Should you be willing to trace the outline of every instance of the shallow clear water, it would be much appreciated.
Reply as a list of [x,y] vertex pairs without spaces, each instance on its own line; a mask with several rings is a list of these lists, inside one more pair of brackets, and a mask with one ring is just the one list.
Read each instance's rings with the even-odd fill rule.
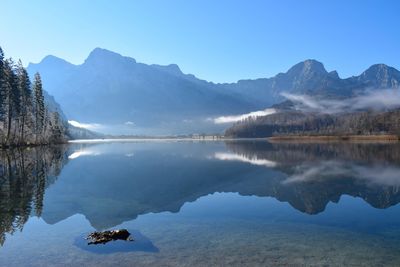
[[[400,145],[396,143],[271,144],[264,141],[193,142],[189,141],[149,141],[141,142],[95,143],[0,152],[0,266],[244,266],[400,266],[400,261],[400,179]],[[84,237],[93,230],[127,228],[136,240],[132,242],[115,241],[104,245],[88,246]]]

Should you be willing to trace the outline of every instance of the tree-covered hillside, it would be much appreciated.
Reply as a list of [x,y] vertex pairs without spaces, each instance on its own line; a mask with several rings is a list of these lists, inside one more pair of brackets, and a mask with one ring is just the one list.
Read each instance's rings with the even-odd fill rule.
[[400,135],[400,110],[396,109],[391,111],[364,111],[336,114],[331,114],[309,113],[297,111],[288,111],[280,112],[267,116],[254,119],[250,119],[238,123],[225,131],[226,136],[242,138],[260,138],[276,136],[298,135],[319,136],[324,135],[329,136],[352,135],[379,135],[383,134]]
[[66,126],[59,112],[54,107],[54,105],[50,106],[46,101],[40,74],[36,73],[32,83],[26,70],[23,66],[21,61],[16,62],[11,59],[5,59],[3,51],[0,46],[0,144],[4,147],[28,145],[48,144],[53,143],[62,143],[66,141]]

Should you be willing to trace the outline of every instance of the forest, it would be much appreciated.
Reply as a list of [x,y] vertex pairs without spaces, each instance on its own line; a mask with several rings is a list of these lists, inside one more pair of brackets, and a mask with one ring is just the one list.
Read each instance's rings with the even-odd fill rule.
[[400,110],[397,109],[388,111],[379,111],[369,110],[336,114],[326,114],[296,111],[284,111],[267,116],[255,118],[250,118],[237,123],[230,128],[226,130],[225,135],[230,137],[247,138],[262,138],[266,137],[295,135],[304,136],[334,136],[357,135],[363,136],[374,135],[400,135]]
[[27,71],[23,66],[21,61],[16,62],[11,58],[6,59],[2,49],[0,46],[0,146],[5,147],[9,147],[63,143],[67,140],[66,134],[67,128],[58,111],[53,112],[49,110],[48,106],[45,101],[42,81],[39,73],[36,73],[32,82]]

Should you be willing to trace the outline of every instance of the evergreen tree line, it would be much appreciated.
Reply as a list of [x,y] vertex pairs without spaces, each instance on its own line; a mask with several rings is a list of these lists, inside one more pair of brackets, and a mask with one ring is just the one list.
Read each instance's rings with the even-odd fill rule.
[[237,123],[225,131],[225,136],[244,138],[258,138],[262,137],[298,135],[311,136],[335,136],[358,135],[368,136],[369,135],[396,135],[400,137],[400,109],[396,109],[389,111],[362,111],[350,113],[330,114],[306,113],[294,111],[288,112],[283,112],[261,117],[247,119]]
[[43,88],[40,74],[36,73],[32,84],[27,71],[23,66],[20,60],[16,63],[10,58],[6,60],[3,51],[0,46],[0,138],[1,146],[6,147],[29,145],[35,145],[57,143],[62,143],[66,141],[65,134],[66,130],[59,113],[49,111],[44,98]]

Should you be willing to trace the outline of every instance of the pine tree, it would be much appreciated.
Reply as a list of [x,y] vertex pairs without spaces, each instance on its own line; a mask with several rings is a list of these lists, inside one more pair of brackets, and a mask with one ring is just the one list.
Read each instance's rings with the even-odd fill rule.
[[27,73],[26,69],[22,66],[22,62],[20,60],[18,63],[18,83],[20,94],[21,100],[20,119],[21,117],[20,138],[20,143],[25,143],[24,137],[25,131],[25,126],[29,121],[29,113],[31,109],[32,102],[31,99],[32,95],[31,88],[31,84],[28,73]]
[[20,60],[16,65],[12,59],[5,60],[3,51],[0,46],[0,146],[11,146],[31,144],[36,144],[65,142],[65,133],[66,129],[59,114],[50,111],[46,106],[41,78],[38,72],[35,75],[33,85],[31,83],[27,71],[23,66]]
[[63,141],[63,133],[64,131],[60,116],[58,112],[57,111],[53,113],[53,118],[51,121],[51,138],[55,143],[59,143]]
[[38,136],[43,132],[45,115],[45,108],[43,91],[41,78],[39,73],[36,73],[34,79],[33,89],[34,99],[34,103],[35,123],[35,127],[36,143],[38,140]]
[[4,115],[5,109],[4,110],[5,88],[5,84],[4,75],[5,77],[4,70],[4,54],[2,49],[0,46],[0,120],[2,120],[4,119]]
[[13,135],[11,140],[14,145],[15,143],[16,134],[20,121],[20,116],[22,108],[21,93],[19,87],[19,78],[17,70],[17,67],[15,63],[11,58],[10,60],[10,64],[12,67],[12,81],[11,79],[12,87],[11,93],[12,113],[12,120],[14,120],[14,124]]
[[11,137],[11,133],[13,122],[13,118],[17,117],[20,111],[20,104],[19,99],[20,101],[18,86],[18,78],[14,70],[14,63],[11,58],[4,62],[4,90],[5,98],[4,96],[5,104],[5,124],[7,129],[6,132],[6,138],[5,143],[10,146],[12,142]]

